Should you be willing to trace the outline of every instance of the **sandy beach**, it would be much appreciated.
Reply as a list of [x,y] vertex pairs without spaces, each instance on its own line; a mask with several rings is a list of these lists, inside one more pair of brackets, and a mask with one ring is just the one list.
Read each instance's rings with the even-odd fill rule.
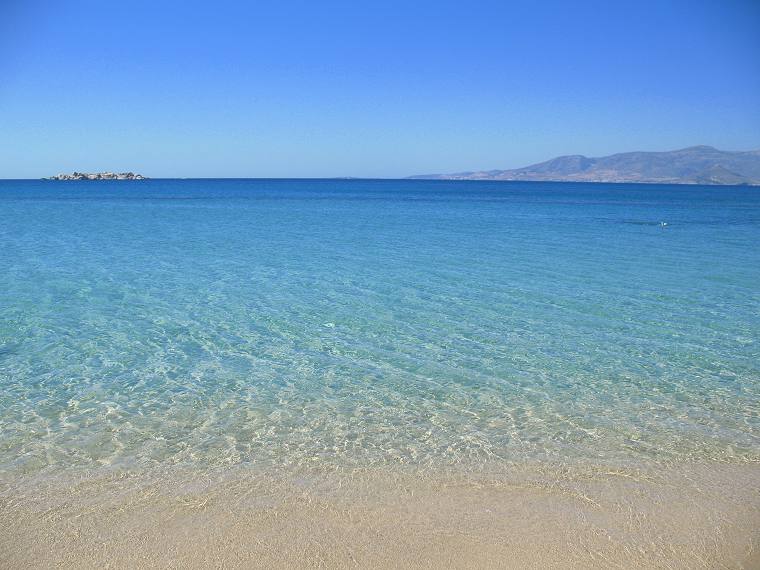
[[597,467],[570,467],[527,464],[472,473],[390,470],[356,471],[280,476],[241,468],[213,473],[177,470],[160,472],[117,471],[93,474],[4,480],[0,502],[0,568],[34,568],[442,568],[757,568],[760,539],[760,468],[756,465],[694,464],[643,470]]

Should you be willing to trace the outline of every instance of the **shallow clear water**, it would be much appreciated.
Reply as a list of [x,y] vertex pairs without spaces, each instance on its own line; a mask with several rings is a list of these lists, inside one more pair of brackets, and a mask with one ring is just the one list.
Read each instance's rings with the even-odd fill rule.
[[301,466],[466,465],[490,460],[559,459],[565,461],[760,460],[760,188],[416,181],[156,180],[141,182],[92,182],[0,181],[0,470],[25,471],[51,466],[146,465],[155,464]]

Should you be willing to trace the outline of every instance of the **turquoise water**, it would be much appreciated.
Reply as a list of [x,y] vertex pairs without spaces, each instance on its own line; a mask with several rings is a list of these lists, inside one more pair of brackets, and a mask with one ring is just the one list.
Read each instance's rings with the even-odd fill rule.
[[160,464],[281,466],[469,465],[493,460],[554,459],[565,461],[760,460],[760,188],[417,181],[157,180],[143,182],[90,182],[0,181],[0,469],[12,472],[46,468]]

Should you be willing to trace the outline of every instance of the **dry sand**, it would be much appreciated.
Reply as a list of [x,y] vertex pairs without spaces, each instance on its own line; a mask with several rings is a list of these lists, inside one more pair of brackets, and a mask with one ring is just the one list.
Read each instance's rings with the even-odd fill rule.
[[760,465],[686,465],[648,470],[593,467],[563,467],[535,464],[471,473],[453,471],[417,472],[383,470],[278,476],[242,468],[205,474],[177,469],[164,472],[137,471],[2,478],[0,490],[0,567],[4,569],[43,568],[331,568],[760,568]]

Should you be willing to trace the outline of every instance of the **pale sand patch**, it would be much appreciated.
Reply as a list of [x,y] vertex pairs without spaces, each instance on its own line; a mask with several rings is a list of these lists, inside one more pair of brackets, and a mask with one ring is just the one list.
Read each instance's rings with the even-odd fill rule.
[[711,464],[642,470],[535,465],[511,466],[475,474],[455,471],[413,473],[387,469],[300,476],[257,473],[243,468],[211,474],[188,471],[144,472],[3,478],[0,493],[0,568],[14,568],[655,568],[756,568],[760,543],[760,465]]

